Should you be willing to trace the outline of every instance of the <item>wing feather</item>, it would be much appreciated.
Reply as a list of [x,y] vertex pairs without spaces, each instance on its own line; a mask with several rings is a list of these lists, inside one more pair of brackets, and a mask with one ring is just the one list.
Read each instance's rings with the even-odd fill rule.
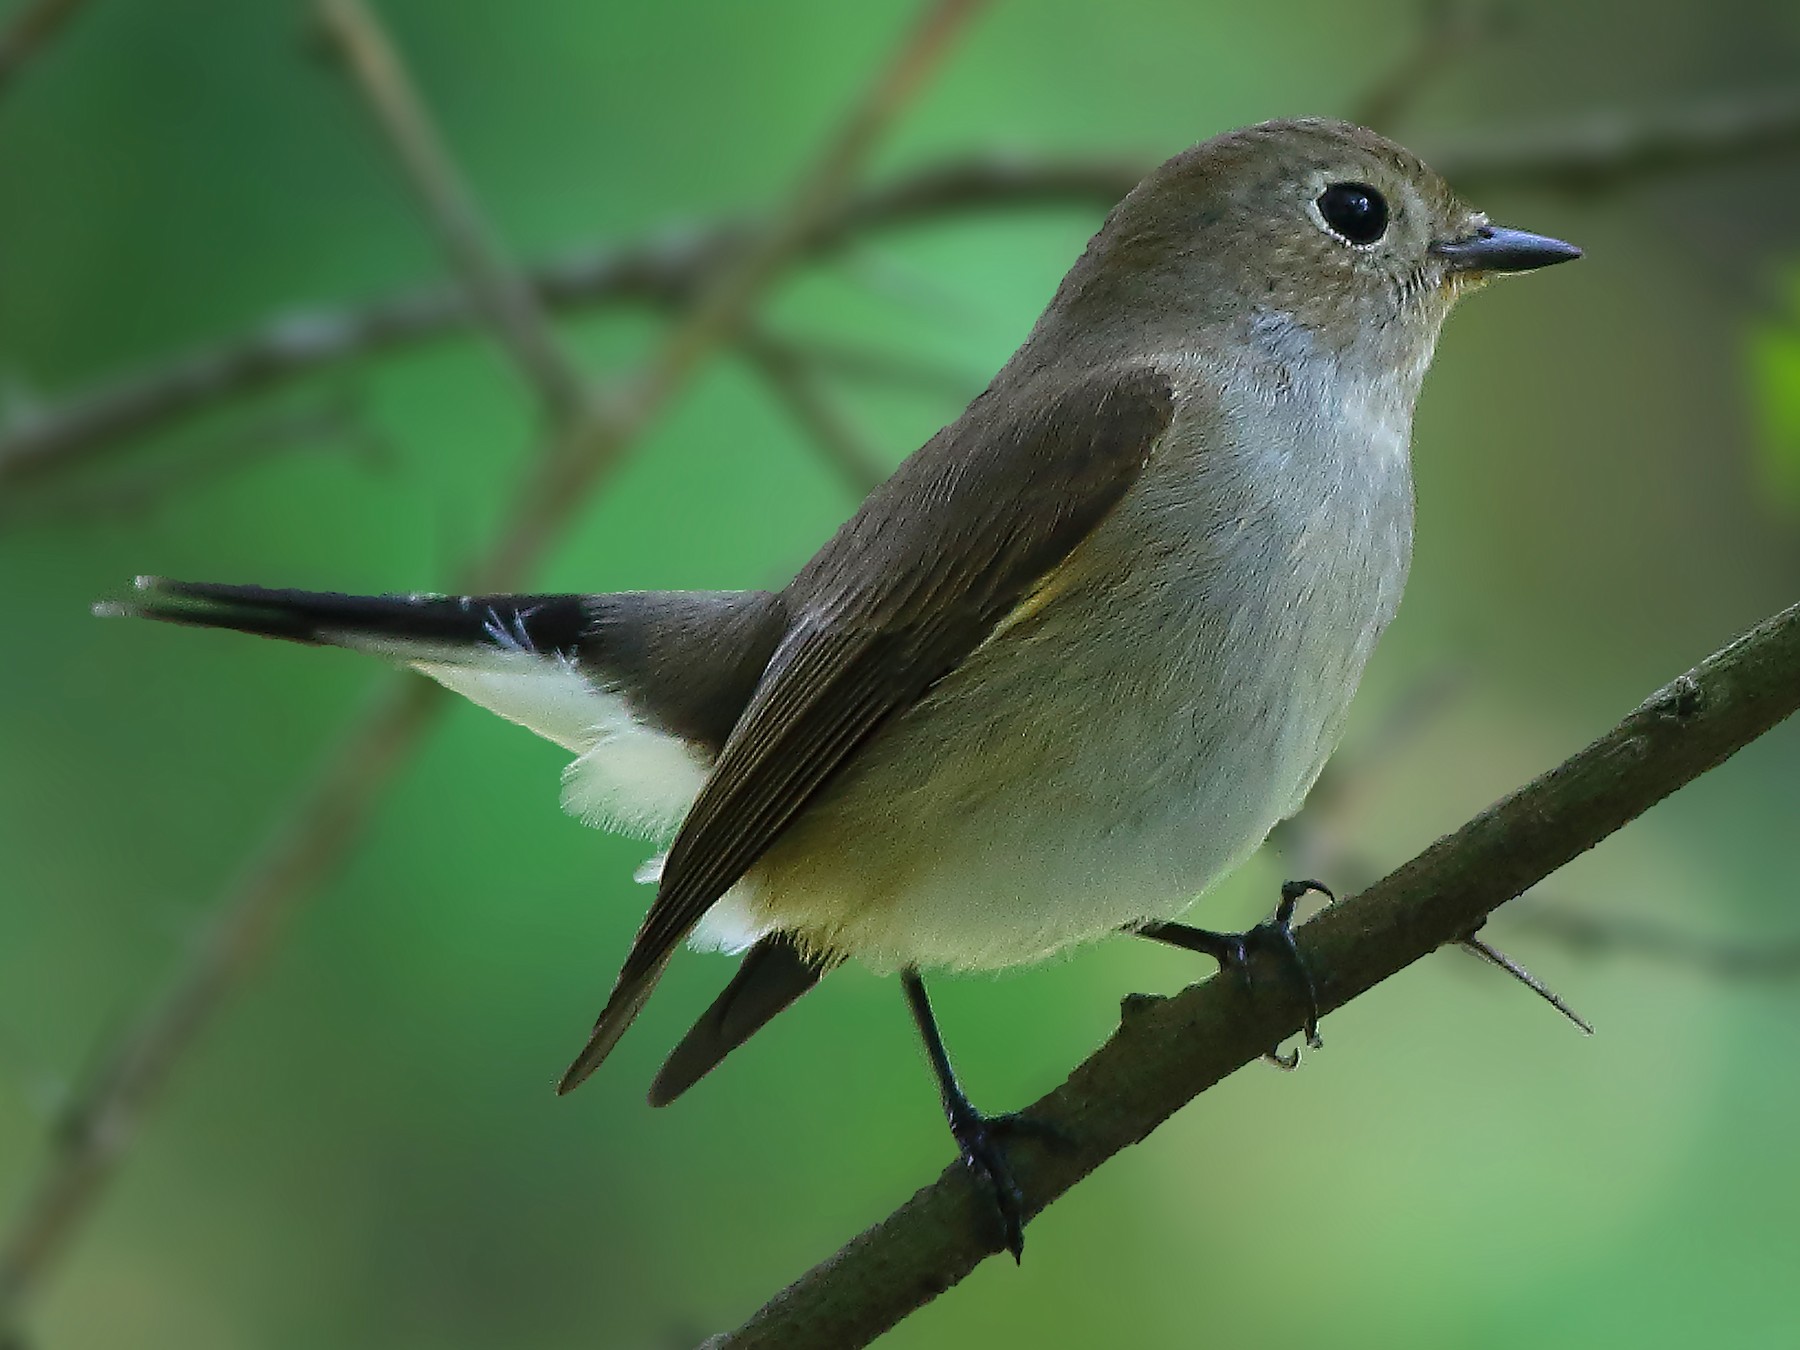
[[1174,413],[1168,375],[1149,366],[1106,368],[1060,390],[1024,384],[1003,400],[992,389],[909,460],[864,505],[784,592],[791,623],[666,857],[658,892],[588,1046],[562,1081],[565,1092],[593,1070],[637,1014],[674,949],[705,913],[754,863],[858,747],[889,717],[908,708],[979,644],[1082,542],[1134,484]]

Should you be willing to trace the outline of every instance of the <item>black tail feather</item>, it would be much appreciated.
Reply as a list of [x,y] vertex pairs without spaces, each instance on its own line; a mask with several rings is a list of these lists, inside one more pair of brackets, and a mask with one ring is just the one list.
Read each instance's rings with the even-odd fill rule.
[[584,597],[573,595],[505,595],[483,596],[399,595],[373,596],[177,581],[141,576],[137,581],[138,599],[99,607],[102,613],[134,615],[182,625],[227,629],[313,645],[358,645],[358,639],[434,649],[478,648],[575,653],[592,619]]
[[570,661],[610,690],[621,693],[654,725],[715,755],[725,741],[788,625],[783,596],[767,591],[711,592],[648,591],[589,595],[559,594],[449,596],[428,594],[367,596],[138,577],[136,597],[95,606],[98,614],[135,616],[194,627],[228,629],[300,643],[358,648],[403,661],[436,665],[481,664],[491,654],[525,652]]

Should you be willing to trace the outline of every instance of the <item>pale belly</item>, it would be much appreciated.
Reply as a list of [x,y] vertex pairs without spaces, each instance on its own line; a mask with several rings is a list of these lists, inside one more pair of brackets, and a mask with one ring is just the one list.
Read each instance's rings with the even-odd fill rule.
[[[1039,959],[1069,945],[1183,912],[1209,885],[1240,864],[1301,801],[1333,747],[1368,654],[1398,601],[1410,538],[1408,513],[1351,541],[1265,521],[1206,551],[1183,539],[1136,555],[1128,594],[1107,557],[975,653],[919,705],[882,730],[700,926],[696,945],[740,948],[771,929],[792,932],[815,951],[853,957],[881,971],[910,965],[985,970]],[[1143,522],[1117,522],[1118,537],[1141,550]]]

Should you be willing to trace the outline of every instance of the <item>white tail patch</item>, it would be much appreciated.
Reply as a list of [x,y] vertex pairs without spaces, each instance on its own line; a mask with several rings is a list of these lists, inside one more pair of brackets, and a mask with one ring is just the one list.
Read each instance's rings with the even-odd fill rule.
[[453,691],[567,749],[578,757],[564,770],[563,806],[589,825],[648,836],[666,836],[679,824],[704,782],[708,767],[703,755],[678,737],[661,732],[635,714],[621,695],[593,684],[569,659],[521,650],[485,650],[474,660],[464,651],[453,660],[418,660],[416,647],[407,663]]
[[600,721],[590,723],[591,746],[564,771],[563,807],[593,826],[653,837],[670,835],[685,815],[706,779],[707,767],[702,756],[686,742],[659,731],[634,715],[621,697],[596,691],[591,709],[603,713]]
[[605,719],[595,705],[606,699],[572,664],[559,658],[498,651],[483,654],[479,663],[411,660],[413,667],[455,692],[578,755],[592,747],[596,740],[595,721]]

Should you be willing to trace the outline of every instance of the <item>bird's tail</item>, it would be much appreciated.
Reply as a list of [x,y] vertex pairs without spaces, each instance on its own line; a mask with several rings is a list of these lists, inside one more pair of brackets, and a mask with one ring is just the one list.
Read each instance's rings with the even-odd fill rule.
[[313,645],[330,645],[371,651],[407,662],[478,662],[498,654],[574,652],[591,618],[580,595],[506,595],[484,596],[408,595],[365,596],[252,586],[185,582],[140,575],[133,599],[97,605],[96,614],[137,616],[189,626],[227,629]]
[[[686,812],[788,624],[784,599],[772,592],[622,592],[602,595],[366,596],[138,577],[131,599],[97,605],[96,612],[372,652],[409,665],[475,702],[573,751],[578,757],[565,773],[565,806],[587,818],[660,833],[673,827]],[[789,947],[766,943],[754,950],[736,980],[678,1050],[657,1082],[655,1100],[671,1100],[818,979],[820,969]],[[616,989],[588,1046],[562,1083],[565,1091],[593,1071],[635,1017],[660,976],[664,959]]]
[[129,615],[195,627],[227,629],[302,643],[354,648],[410,665],[474,701],[580,754],[593,747],[596,725],[620,720],[595,700],[618,702],[651,728],[687,743],[705,760],[718,753],[788,624],[782,596],[767,591],[653,591],[600,594],[452,595],[423,594],[366,596],[138,577],[135,596],[94,607],[102,615]]
[[405,595],[364,596],[138,577],[134,599],[96,606],[96,613],[142,617],[187,626],[226,629],[307,644],[350,648],[405,663],[475,702],[579,754],[591,747],[608,710],[581,659],[584,638],[593,627],[598,598],[575,595],[503,595],[481,596]]

